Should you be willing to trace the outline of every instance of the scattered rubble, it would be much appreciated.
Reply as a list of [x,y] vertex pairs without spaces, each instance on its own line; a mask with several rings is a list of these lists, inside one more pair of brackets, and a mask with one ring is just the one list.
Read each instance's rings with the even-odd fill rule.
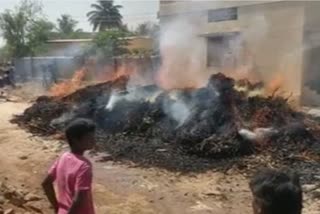
[[25,195],[24,200],[29,202],[30,201],[37,201],[41,200],[41,196],[40,198],[38,195],[31,193],[29,193]]
[[42,213],[42,208],[43,202],[43,198],[22,188],[18,188],[10,185],[6,182],[0,182],[0,213],[17,213],[14,211],[23,211],[23,213],[27,213],[28,211],[31,213]]
[[13,209],[8,209],[3,213],[6,214],[14,214],[15,213]]
[[38,201],[30,201],[26,203],[25,206],[25,207],[31,211],[38,213],[44,213],[42,212],[43,208],[42,203]]
[[28,156],[26,155],[23,155],[19,156],[19,159],[23,160],[27,160],[28,158]]

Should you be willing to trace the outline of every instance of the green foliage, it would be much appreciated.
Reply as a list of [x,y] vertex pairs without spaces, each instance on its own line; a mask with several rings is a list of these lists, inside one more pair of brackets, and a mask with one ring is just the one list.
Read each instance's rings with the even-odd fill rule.
[[119,5],[114,5],[114,4],[113,0],[98,0],[97,3],[91,5],[92,11],[88,12],[87,15],[89,21],[93,26],[93,31],[94,31],[98,30],[99,32],[104,31],[108,29],[120,29],[123,27],[122,22],[122,16],[119,10],[123,7]]
[[137,56],[144,57],[153,55],[153,50],[150,50],[142,48],[136,48],[135,50],[134,48],[131,52],[132,55]]
[[119,28],[119,30],[123,31],[127,33],[130,33],[130,31],[127,24],[122,24]]
[[149,23],[141,23],[143,24],[139,24],[136,30],[136,34],[138,35],[142,35],[144,36],[148,35],[150,30],[149,27],[150,26]]
[[20,56],[24,56],[27,51],[27,47],[23,39],[23,36],[25,32],[25,28],[24,27],[26,23],[24,16],[24,14],[20,13],[19,13],[12,15],[10,11],[6,11],[1,15],[0,22],[0,27],[3,33],[2,34],[7,43],[8,47],[8,51],[19,57]]
[[155,54],[159,54],[159,42],[160,26],[157,24],[155,24],[150,22],[146,22],[137,26],[136,30],[135,31],[135,35],[142,36],[147,36],[152,38],[153,40],[153,51]]
[[101,32],[97,34],[93,41],[93,45],[91,48],[91,54],[94,54],[98,56],[98,58],[110,58],[115,56],[119,56],[128,53],[128,51],[126,47],[128,45],[128,41],[126,38],[127,35],[126,32],[118,30],[111,30],[109,31]]
[[11,60],[11,56],[10,51],[8,45],[6,45],[0,48],[0,58],[1,62],[5,62]]
[[36,20],[30,27],[30,31],[26,36],[28,42],[27,44],[29,48],[29,52],[33,55],[45,51],[44,44],[49,38],[50,33],[54,28],[54,24],[45,20],[41,19],[40,20]]
[[82,31],[82,29],[77,30],[77,31],[67,35],[59,32],[52,32],[50,33],[49,40],[62,39],[87,39],[94,38],[94,34],[90,32],[86,32]]
[[70,35],[78,31],[80,31],[75,29],[78,23],[77,21],[73,19],[70,15],[64,14],[60,16],[62,17],[58,19],[57,18],[58,26],[58,32],[65,35]]
[[139,24],[135,31],[136,35],[145,36],[156,37],[159,33],[159,25],[149,22],[144,22],[146,23]]
[[81,29],[76,29],[78,22],[79,21],[74,20],[70,15],[64,14],[60,17],[62,18],[57,19],[57,23],[58,29],[57,27],[57,32],[52,32],[50,36],[50,39],[85,39],[93,37],[91,33],[83,32],[83,30]]
[[44,44],[53,28],[53,24],[42,18],[41,10],[42,11],[41,5],[38,2],[34,1],[25,0],[20,3],[20,5],[13,10],[7,10],[0,14],[0,27],[3,36],[6,42],[7,49],[9,53],[12,57],[17,57],[32,56],[42,49],[41,48]]

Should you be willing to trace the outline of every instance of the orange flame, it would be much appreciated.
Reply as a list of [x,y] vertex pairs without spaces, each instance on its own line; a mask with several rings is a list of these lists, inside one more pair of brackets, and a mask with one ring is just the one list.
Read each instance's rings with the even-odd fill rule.
[[61,97],[65,96],[74,92],[80,87],[85,76],[87,70],[84,68],[82,68],[74,73],[73,77],[69,80],[64,81],[60,83],[53,85],[49,91],[49,94],[52,96],[57,97]]
[[103,82],[114,81],[122,77],[128,77],[136,73],[136,69],[134,67],[124,64],[126,65],[120,65],[116,70],[113,68],[108,67],[108,66],[104,68],[104,72],[100,75],[99,79]]
[[279,73],[276,73],[272,79],[267,83],[265,90],[266,94],[273,94],[278,91],[276,90],[282,89],[285,84],[285,80],[283,74]]
[[257,72],[256,72],[249,66],[242,66],[236,69],[226,70],[223,71],[223,72],[225,75],[230,77],[236,80],[241,80],[246,79],[252,83],[256,83],[262,81],[261,75]]

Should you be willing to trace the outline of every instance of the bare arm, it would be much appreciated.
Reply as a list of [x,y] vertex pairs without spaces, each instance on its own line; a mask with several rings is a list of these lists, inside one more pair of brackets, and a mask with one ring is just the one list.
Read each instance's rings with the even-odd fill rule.
[[58,211],[58,203],[55,192],[53,182],[54,182],[54,178],[52,176],[48,175],[44,180],[42,183],[42,186],[45,193],[49,201],[54,209],[55,213],[59,212]]
[[77,191],[73,199],[73,202],[71,207],[69,211],[68,210],[68,214],[75,214],[79,213],[80,208],[81,204],[85,202],[86,198],[86,195],[88,191],[86,190],[80,190],[82,191]]

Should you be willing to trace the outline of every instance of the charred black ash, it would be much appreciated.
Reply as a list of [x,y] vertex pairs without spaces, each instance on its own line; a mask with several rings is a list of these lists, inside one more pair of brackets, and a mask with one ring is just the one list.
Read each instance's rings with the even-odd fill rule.
[[[273,96],[269,97],[259,96],[250,97],[239,91],[235,90],[236,81],[221,74],[216,74],[211,76],[206,87],[190,90],[183,89],[166,91],[152,85],[126,89],[126,80],[105,83],[88,87],[77,91],[71,95],[61,98],[42,98],[37,101],[21,115],[16,116],[13,121],[33,133],[41,135],[50,135],[61,132],[67,123],[77,117],[84,117],[93,119],[98,125],[98,132],[97,137],[100,149],[106,150],[119,160],[129,160],[145,166],[155,166],[167,168],[174,170],[204,170],[211,166],[224,166],[222,162],[229,166],[248,159],[243,156],[251,155],[249,159],[258,155],[270,155],[276,159],[275,163],[284,163],[288,156],[298,156],[307,152],[314,155],[320,155],[319,128],[309,128],[311,123],[305,124],[306,117],[301,113],[294,111],[290,106],[285,98]],[[252,90],[262,87],[262,84],[251,85],[243,80],[240,84],[250,86]]]

